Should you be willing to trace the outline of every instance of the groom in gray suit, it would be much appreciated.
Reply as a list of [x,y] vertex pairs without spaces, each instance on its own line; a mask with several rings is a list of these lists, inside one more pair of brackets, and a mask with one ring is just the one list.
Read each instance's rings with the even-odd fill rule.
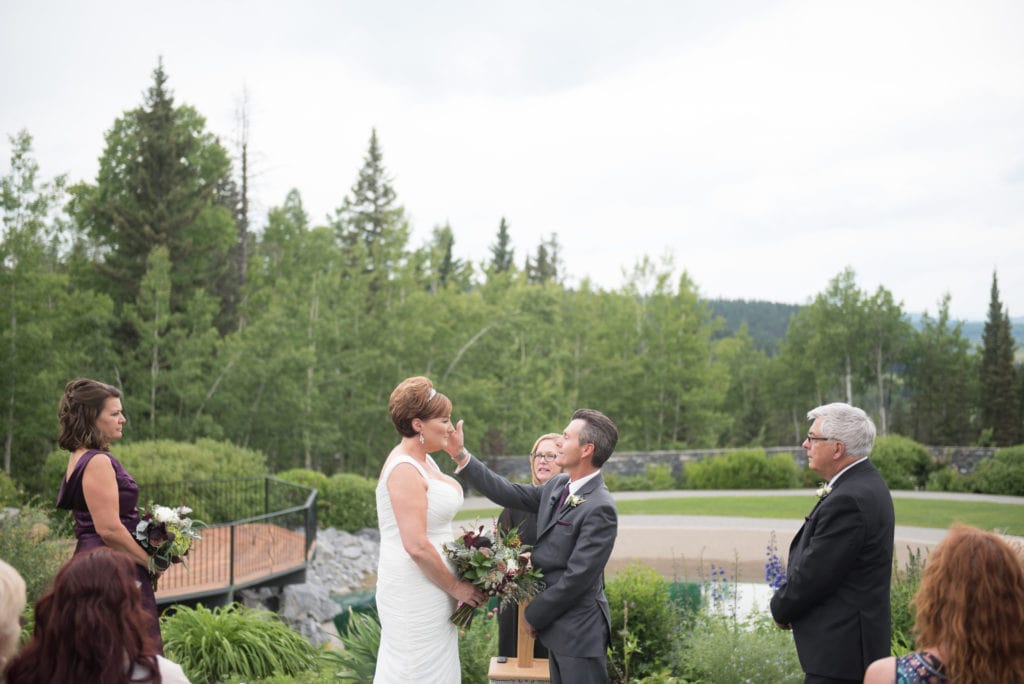
[[449,453],[458,465],[457,474],[496,504],[537,514],[537,540],[532,553],[532,562],[542,570],[545,589],[531,601],[524,613],[528,628],[549,650],[550,677],[553,684],[589,684],[609,681],[606,654],[611,632],[610,612],[604,590],[604,569],[612,550],[617,532],[617,509],[599,471],[614,450],[618,436],[617,427],[607,416],[593,409],[578,409],[556,444],[558,452],[555,462],[563,472],[542,485],[514,484],[495,474],[465,450],[461,420],[449,441]]

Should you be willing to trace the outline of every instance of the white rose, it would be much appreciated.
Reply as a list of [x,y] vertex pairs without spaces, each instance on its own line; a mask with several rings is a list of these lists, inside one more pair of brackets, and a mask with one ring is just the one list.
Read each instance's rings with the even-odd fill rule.
[[162,506],[154,506],[152,511],[153,519],[158,522],[165,523],[177,521],[177,516],[174,510],[168,507]]

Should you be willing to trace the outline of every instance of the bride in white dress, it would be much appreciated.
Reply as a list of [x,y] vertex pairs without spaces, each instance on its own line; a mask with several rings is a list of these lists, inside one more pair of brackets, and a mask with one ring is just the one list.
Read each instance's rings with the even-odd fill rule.
[[460,483],[440,471],[429,453],[444,449],[452,432],[450,399],[435,391],[426,377],[412,377],[399,384],[390,396],[389,411],[402,440],[386,458],[375,493],[381,538],[376,600],[382,630],[374,683],[435,682],[439,684],[458,684],[461,680],[457,629],[449,619],[459,600],[479,607],[487,597],[470,583],[457,579],[442,552],[442,543],[452,540],[451,520],[464,502]]

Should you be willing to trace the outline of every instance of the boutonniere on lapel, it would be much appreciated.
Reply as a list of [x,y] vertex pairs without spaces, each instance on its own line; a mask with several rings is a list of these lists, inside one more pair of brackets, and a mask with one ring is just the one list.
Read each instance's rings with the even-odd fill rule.
[[585,498],[575,495],[569,495],[566,501],[570,509],[574,508],[579,505],[585,502]]
[[822,482],[819,487],[815,492],[815,494],[819,500],[823,500],[827,495],[831,493],[832,489],[828,483]]

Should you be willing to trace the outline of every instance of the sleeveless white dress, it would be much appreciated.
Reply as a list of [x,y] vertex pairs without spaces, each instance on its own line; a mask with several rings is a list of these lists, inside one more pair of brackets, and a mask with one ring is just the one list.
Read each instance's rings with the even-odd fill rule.
[[444,559],[442,544],[453,539],[451,522],[463,502],[463,492],[448,483],[429,478],[422,465],[409,456],[402,455],[393,459],[385,468],[376,489],[376,500],[381,539],[376,594],[376,601],[382,629],[374,682],[381,684],[404,684],[411,682],[459,684],[461,679],[457,627],[449,621],[456,606],[455,600],[425,576],[403,547],[386,483],[397,464],[408,463],[414,465],[427,482],[427,535]]

